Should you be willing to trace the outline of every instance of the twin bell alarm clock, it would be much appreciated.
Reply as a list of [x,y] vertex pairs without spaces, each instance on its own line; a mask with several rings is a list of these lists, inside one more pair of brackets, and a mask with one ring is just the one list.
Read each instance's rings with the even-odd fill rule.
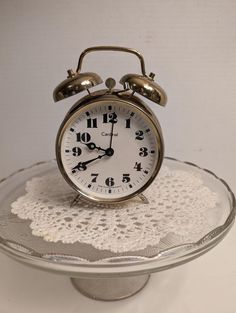
[[[98,46],[85,49],[80,56],[76,71],[68,70],[68,78],[55,88],[53,96],[56,102],[77,94],[83,91],[87,91],[87,95],[78,100],[67,113],[59,129],[56,141],[56,157],[59,169],[66,182],[78,192],[85,199],[101,203],[116,203],[130,199],[141,194],[152,182],[160,170],[164,154],[164,143],[160,125],[154,114],[148,106],[141,98],[146,98],[162,106],[166,104],[167,97],[163,89],[154,82],[154,74],[146,75],[144,59],[138,51],[128,48],[112,46]],[[104,82],[98,74],[91,72],[81,72],[83,58],[89,53],[97,51],[116,51],[130,53],[138,57],[141,65],[141,74],[127,74],[120,79],[121,89],[115,89],[116,81],[112,78],[107,78],[105,82],[105,88],[91,92],[91,88]]]

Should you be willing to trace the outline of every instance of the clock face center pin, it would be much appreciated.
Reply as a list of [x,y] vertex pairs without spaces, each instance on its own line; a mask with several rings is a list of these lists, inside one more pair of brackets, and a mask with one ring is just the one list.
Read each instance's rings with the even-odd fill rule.
[[112,148],[108,148],[108,150],[107,148],[105,152],[107,156],[112,156],[114,154],[114,150]]

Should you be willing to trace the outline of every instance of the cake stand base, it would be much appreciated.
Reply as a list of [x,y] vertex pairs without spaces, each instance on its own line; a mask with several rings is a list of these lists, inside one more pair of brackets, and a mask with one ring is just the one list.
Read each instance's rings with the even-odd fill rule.
[[71,278],[72,283],[75,288],[84,295],[88,297],[96,300],[111,301],[124,299],[134,295],[144,288],[148,281],[151,275],[141,275],[139,276],[124,277],[112,278],[105,278],[89,279]]
[[[181,264],[189,262],[207,252],[222,240],[227,234],[234,222],[236,213],[235,198],[227,183],[208,170],[204,170],[191,163],[165,158],[161,181],[152,184],[151,205],[146,206],[140,202],[131,207],[131,202],[119,210],[115,211],[100,207],[80,207],[80,202],[73,210],[74,191],[64,189],[64,180],[59,184],[60,176],[56,162],[41,162],[12,174],[8,178],[0,180],[0,250],[18,261],[34,267],[71,277],[76,290],[93,299],[108,301],[124,299],[135,294],[145,286],[151,273],[167,270]],[[163,201],[157,196],[159,191],[158,186],[163,189]],[[31,229],[32,223],[36,223],[39,228]],[[68,238],[70,243],[64,243],[63,238]],[[120,225],[121,229],[116,229],[114,225]],[[138,240],[144,240],[140,246]],[[88,233],[90,226],[93,233]],[[112,234],[113,242],[109,240]],[[164,200],[168,194],[168,201]]]

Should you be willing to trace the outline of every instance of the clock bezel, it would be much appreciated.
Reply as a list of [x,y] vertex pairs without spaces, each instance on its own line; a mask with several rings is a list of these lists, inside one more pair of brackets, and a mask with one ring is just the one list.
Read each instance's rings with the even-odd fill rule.
[[[75,103],[71,109],[69,110],[61,124],[57,134],[55,147],[56,151],[56,158],[59,169],[63,177],[70,186],[84,198],[87,200],[92,201],[97,203],[110,204],[120,203],[129,200],[142,193],[153,181],[157,175],[161,167],[164,156],[164,142],[162,133],[161,128],[159,122],[153,112],[138,98],[127,92],[118,93],[120,92],[116,90],[109,94],[106,94],[107,90],[101,90],[84,97]],[[88,105],[92,103],[107,102],[109,103],[111,101],[122,102],[133,107],[134,107],[147,117],[151,122],[155,131],[155,136],[157,137],[158,147],[158,160],[152,174],[146,183],[140,188],[132,193],[128,195],[110,199],[96,196],[90,194],[80,189],[70,178],[65,169],[63,165],[61,154],[61,145],[63,136],[70,123],[72,116],[82,109]]]

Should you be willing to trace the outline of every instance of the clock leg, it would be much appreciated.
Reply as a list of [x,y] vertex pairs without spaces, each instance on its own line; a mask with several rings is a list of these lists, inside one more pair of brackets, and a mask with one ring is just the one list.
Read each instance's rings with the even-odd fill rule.
[[147,198],[144,194],[141,193],[137,196],[141,202],[145,204],[149,204],[149,202]]
[[111,301],[124,299],[136,294],[138,292],[144,288],[150,277],[149,273],[148,275],[132,276],[128,277],[106,278],[87,279],[81,278],[71,278],[72,283],[77,290],[86,296],[95,300]]

